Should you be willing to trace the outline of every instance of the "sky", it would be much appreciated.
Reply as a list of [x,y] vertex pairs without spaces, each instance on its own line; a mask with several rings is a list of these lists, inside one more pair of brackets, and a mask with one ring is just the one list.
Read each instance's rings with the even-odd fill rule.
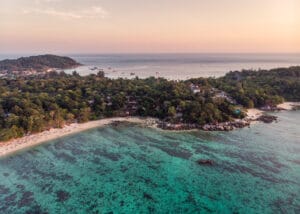
[[143,0],[12,0],[0,0],[0,53],[104,53],[146,53],[159,52],[180,53],[184,52],[211,53],[221,52],[248,53],[283,53],[300,52],[300,0]]

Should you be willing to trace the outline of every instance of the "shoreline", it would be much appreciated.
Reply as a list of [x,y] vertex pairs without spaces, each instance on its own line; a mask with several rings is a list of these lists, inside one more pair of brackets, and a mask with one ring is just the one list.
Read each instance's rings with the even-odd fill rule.
[[279,104],[276,106],[277,110],[263,110],[256,108],[247,109],[247,116],[243,119],[248,120],[249,120],[253,122],[258,121],[256,120],[266,112],[284,111],[290,111],[296,109],[300,107],[300,102],[284,102],[280,104]]
[[[6,156],[24,149],[30,148],[52,140],[89,130],[90,129],[101,127],[112,124],[116,122],[126,122],[139,124],[143,124],[147,126],[157,128],[157,123],[158,119],[147,117],[116,117],[112,118],[106,118],[94,121],[78,124],[80,123],[73,123],[62,128],[55,128],[39,133],[33,134],[16,139],[11,140],[6,142],[0,142],[0,157]],[[247,109],[247,116],[242,120],[251,123],[256,123],[258,118],[263,115],[265,111],[255,108]],[[300,102],[285,102],[276,106],[283,110],[292,110],[296,106],[300,106]],[[192,130],[198,130],[197,128]],[[182,131],[187,131],[186,129]]]
[[12,154],[21,150],[33,147],[52,140],[89,130],[95,128],[101,127],[112,124],[116,122],[126,122],[139,124],[143,124],[147,125],[147,123],[151,123],[154,119],[153,118],[131,117],[115,117],[113,118],[106,118],[94,121],[78,124],[80,123],[74,123],[67,125],[62,128],[53,128],[49,130],[15,139],[5,142],[0,142],[0,157],[6,156]]
[[299,108],[300,106],[300,102],[286,102],[282,103],[276,106],[279,108],[283,110],[292,110],[296,108]]

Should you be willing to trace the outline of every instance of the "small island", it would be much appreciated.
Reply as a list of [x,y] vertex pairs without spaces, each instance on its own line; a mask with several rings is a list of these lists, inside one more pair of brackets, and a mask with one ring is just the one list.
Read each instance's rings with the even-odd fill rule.
[[18,75],[18,76],[33,75],[40,74],[44,74],[48,72],[54,71],[58,69],[66,69],[75,68],[82,65],[69,57],[58,56],[54,55],[47,54],[47,55],[32,56],[28,57],[23,57],[16,59],[8,59],[0,61],[0,74],[2,77]]
[[[159,128],[174,130],[200,129],[208,131],[226,131],[249,126],[251,121],[258,120],[270,123],[277,118],[273,117],[260,117],[256,114],[249,114],[248,109],[275,110],[282,110],[277,105],[286,101],[300,102],[300,67],[280,68],[269,70],[247,70],[230,72],[219,78],[198,78],[176,81],[152,77],[144,79],[137,78],[131,79],[110,79],[105,77],[103,72],[82,76],[75,72],[68,74],[62,71],[42,71],[51,67],[66,68],[80,65],[70,58],[46,55],[35,57],[21,58],[15,61],[7,60],[0,62],[1,68],[9,72],[16,70],[22,72],[11,78],[10,76],[0,79],[0,141],[6,141],[46,131],[55,128],[62,128],[70,125],[110,118],[151,118]],[[36,69],[37,74],[28,76],[21,73],[27,68]]]

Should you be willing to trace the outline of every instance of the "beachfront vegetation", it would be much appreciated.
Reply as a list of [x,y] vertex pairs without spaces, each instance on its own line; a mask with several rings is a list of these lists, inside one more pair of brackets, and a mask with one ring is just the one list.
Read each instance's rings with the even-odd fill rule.
[[169,81],[163,78],[131,79],[109,79],[104,77],[103,72],[86,76],[80,76],[75,72],[71,74],[51,72],[41,76],[18,76],[14,78],[4,78],[0,80],[0,140],[4,141],[29,134],[43,131],[55,127],[60,127],[73,122],[84,122],[108,117],[121,116],[149,116],[172,122],[192,123],[202,125],[209,123],[229,121],[235,118],[241,118],[245,116],[242,107],[258,107],[280,103],[285,100],[300,101],[300,67],[294,67],[287,69],[277,69],[269,71],[253,71],[231,72],[220,78],[201,78],[184,81]]

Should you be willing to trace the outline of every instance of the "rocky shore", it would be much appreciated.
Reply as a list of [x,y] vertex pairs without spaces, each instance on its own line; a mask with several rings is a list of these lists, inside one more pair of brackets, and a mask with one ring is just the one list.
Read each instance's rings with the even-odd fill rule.
[[277,117],[276,116],[268,115],[261,115],[258,119],[257,117],[257,121],[260,121],[266,123],[271,123],[275,121],[277,121]]
[[234,120],[236,121],[222,122],[224,123],[209,124],[202,126],[202,129],[205,131],[229,131],[233,130],[237,128],[242,128],[251,126],[250,125],[251,121],[245,120]]
[[[208,124],[202,125],[203,126],[197,124],[191,123],[173,123],[165,121],[157,121],[157,127],[166,130],[182,131],[189,130],[198,129],[206,131],[231,131],[235,129],[247,127],[250,127],[251,123],[257,121],[263,122],[266,123],[271,123],[275,121],[277,121],[277,117],[272,115],[264,114],[264,111],[256,109],[248,109],[247,115],[248,116],[243,119],[237,119],[232,121],[217,123]],[[275,110],[286,110],[283,108],[279,108],[279,107]]]
[[233,130],[237,128],[241,128],[245,127],[250,126],[251,121],[247,120],[234,120],[236,121],[231,121],[227,122],[210,124],[206,124],[202,126],[201,125],[184,123],[172,123],[161,121],[158,123],[157,127],[166,130],[171,130],[182,131],[187,130],[198,129],[206,131],[229,131]]
[[157,126],[159,128],[165,130],[183,130],[181,131],[185,130],[200,129],[200,126],[196,124],[186,123],[172,123],[165,121],[158,121]]
[[[263,114],[264,112],[257,109],[248,109],[247,116],[243,119],[238,119],[231,121],[220,123],[208,124],[201,126],[196,124],[180,123],[172,123],[165,121],[161,121],[155,118],[129,117],[108,118],[95,121],[91,121],[86,123],[80,124],[77,123],[71,124],[60,129],[53,129],[39,133],[30,135],[17,139],[12,140],[7,142],[0,142],[0,157],[17,151],[23,149],[34,146],[47,141],[62,137],[68,135],[73,134],[84,131],[89,129],[111,124],[113,126],[117,126],[121,123],[127,122],[132,123],[137,123],[145,127],[154,127],[160,128],[164,130],[170,130],[181,131],[197,129],[208,131],[230,131],[238,128],[249,127],[251,123],[255,121],[259,121],[267,123],[270,123],[277,120],[277,117],[275,116]],[[289,103],[289,106],[296,106],[292,103]],[[290,109],[284,108],[288,110]]]

